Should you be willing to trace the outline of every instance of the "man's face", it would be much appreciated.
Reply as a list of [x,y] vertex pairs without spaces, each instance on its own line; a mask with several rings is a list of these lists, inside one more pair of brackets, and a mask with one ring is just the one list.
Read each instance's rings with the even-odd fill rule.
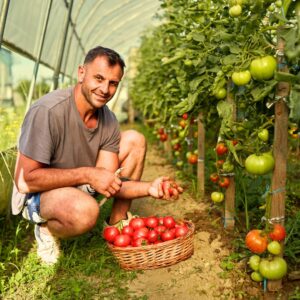
[[113,66],[109,65],[106,57],[98,57],[92,62],[79,67],[78,72],[78,78],[81,83],[81,91],[86,100],[90,105],[94,109],[100,108],[106,104],[114,95],[122,78],[123,74],[121,67],[117,64]]

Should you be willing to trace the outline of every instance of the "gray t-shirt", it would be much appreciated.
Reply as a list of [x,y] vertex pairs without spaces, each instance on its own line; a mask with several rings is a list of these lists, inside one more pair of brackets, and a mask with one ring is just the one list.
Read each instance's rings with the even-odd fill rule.
[[[76,168],[86,166],[95,166],[99,150],[104,150],[116,153],[119,151],[120,133],[118,121],[113,113],[105,106],[98,110],[98,125],[94,128],[87,128],[80,116],[75,103],[74,96],[74,87],[63,90],[56,90],[44,96],[32,105],[25,117],[22,127],[18,147],[20,152],[25,156],[54,168]],[[22,208],[23,204],[18,198],[21,198],[14,187],[12,202],[12,210],[14,214],[18,214]]]

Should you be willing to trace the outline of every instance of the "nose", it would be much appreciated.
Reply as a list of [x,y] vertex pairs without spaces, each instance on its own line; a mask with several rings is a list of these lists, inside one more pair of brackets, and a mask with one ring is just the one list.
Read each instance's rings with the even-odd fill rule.
[[102,82],[100,86],[100,89],[103,95],[104,93],[104,95],[108,94],[109,90],[109,81],[106,81],[106,80]]

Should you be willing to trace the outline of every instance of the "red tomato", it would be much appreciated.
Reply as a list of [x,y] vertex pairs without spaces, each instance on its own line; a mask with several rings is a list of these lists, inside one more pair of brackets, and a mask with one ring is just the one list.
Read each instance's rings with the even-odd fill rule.
[[128,234],[126,235],[132,236],[134,232],[134,230],[131,226],[127,225],[123,227],[122,230],[122,234]]
[[159,225],[163,225],[163,221],[164,217],[158,217],[158,223]]
[[258,254],[262,254],[267,248],[268,240],[267,242],[267,237],[261,230],[255,229],[250,231],[249,231],[247,235],[245,240],[247,248],[254,253]]
[[184,113],[182,116],[182,119],[187,120],[188,118],[188,113]]
[[273,240],[280,241],[284,240],[286,236],[286,232],[284,227],[282,225],[278,224],[274,224],[273,229],[273,231],[269,233],[269,237]]
[[175,232],[170,230],[168,230],[162,233],[161,234],[160,236],[162,241],[166,241],[173,240],[175,237]]
[[145,227],[145,223],[143,219],[143,218],[138,217],[136,218],[131,219],[129,225],[135,230],[139,228]]
[[132,238],[135,239],[143,237],[146,238],[148,234],[149,230],[147,227],[143,227],[136,229],[133,233],[133,234]]
[[210,180],[213,182],[218,182],[219,178],[218,174],[216,173],[212,173],[210,176]]
[[179,121],[179,125],[183,130],[185,128],[187,124],[185,120],[183,119]]
[[229,184],[230,186],[230,181],[229,177],[221,177],[219,181],[219,186],[224,188],[228,188]]
[[120,234],[120,232],[117,227],[112,226],[108,226],[107,228],[106,226],[103,232],[103,235],[104,239],[110,242],[114,242],[115,238]]
[[160,135],[165,133],[164,128],[159,128],[157,131],[159,135],[160,133]]
[[163,225],[159,225],[155,228],[153,229],[159,234],[160,234],[168,229]]
[[217,168],[221,168],[223,165],[225,161],[223,160],[217,160],[216,162],[216,166]]
[[129,235],[125,234],[121,234],[117,236],[114,241],[114,245],[120,247],[124,247],[128,246],[131,242],[131,237]]
[[218,143],[216,147],[216,151],[217,155],[221,156],[222,155],[226,154],[228,152],[228,148],[227,147],[224,143],[220,142],[222,143]]
[[158,220],[157,218],[153,216],[154,217],[149,217],[145,219],[145,225],[150,228],[154,228],[158,226]]
[[181,148],[181,144],[180,143],[176,143],[173,147],[173,148],[175,151],[179,151]]
[[164,133],[160,135],[160,141],[164,141],[163,142],[167,140],[168,139],[168,135],[165,133]]
[[172,216],[167,216],[165,217],[164,217],[163,221],[163,225],[167,228],[169,229],[175,227],[176,222]]
[[190,156],[189,154],[188,161],[190,164],[197,164],[198,160],[198,156],[195,154],[191,154]]
[[149,244],[149,242],[146,238],[142,237],[140,238],[139,238],[132,240],[131,244],[133,247],[137,247],[147,245]]
[[175,232],[175,236],[177,237],[181,237],[186,235],[187,234],[189,230],[187,226],[185,225],[181,226],[176,227]]
[[158,239],[159,234],[154,230],[152,230],[148,232],[147,238],[149,242],[153,243],[157,241]]

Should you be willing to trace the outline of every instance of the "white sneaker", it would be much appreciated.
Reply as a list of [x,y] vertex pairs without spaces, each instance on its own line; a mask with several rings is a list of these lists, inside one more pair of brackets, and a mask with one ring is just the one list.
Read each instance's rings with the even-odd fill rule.
[[35,225],[34,232],[37,243],[37,253],[38,255],[44,263],[51,265],[56,263],[59,257],[60,252],[59,247],[59,240],[51,235],[50,234],[46,234],[41,231],[41,226],[39,225]]

